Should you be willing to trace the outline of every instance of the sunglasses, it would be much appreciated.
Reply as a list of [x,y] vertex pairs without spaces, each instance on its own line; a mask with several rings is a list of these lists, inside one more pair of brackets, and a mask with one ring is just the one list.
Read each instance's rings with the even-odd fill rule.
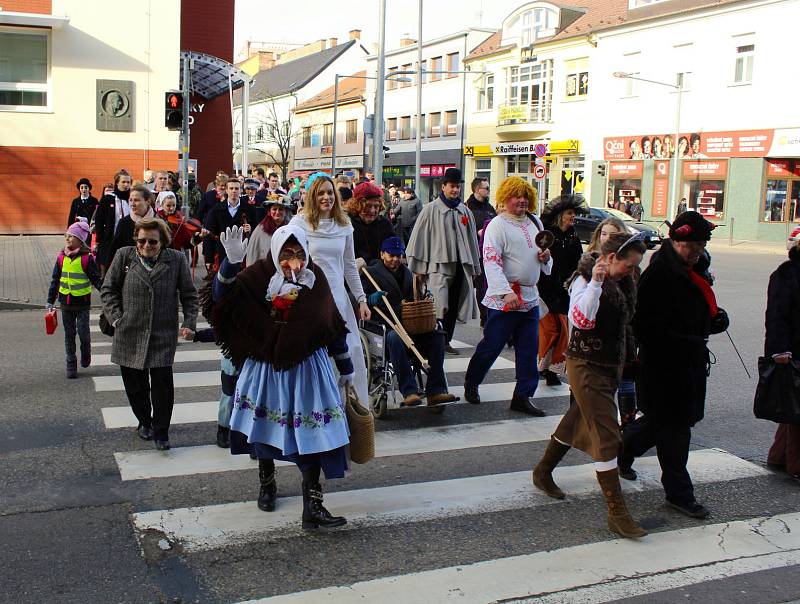
[[136,239],[136,243],[141,246],[148,244],[152,246],[155,246],[160,244],[160,240],[156,239],[144,238],[138,238],[140,239]]

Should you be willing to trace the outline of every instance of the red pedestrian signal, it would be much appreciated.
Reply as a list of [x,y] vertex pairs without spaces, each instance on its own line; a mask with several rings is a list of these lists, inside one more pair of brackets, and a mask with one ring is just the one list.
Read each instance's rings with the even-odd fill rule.
[[170,130],[181,130],[183,126],[183,102],[184,100],[183,93],[171,91],[165,93],[165,126]]

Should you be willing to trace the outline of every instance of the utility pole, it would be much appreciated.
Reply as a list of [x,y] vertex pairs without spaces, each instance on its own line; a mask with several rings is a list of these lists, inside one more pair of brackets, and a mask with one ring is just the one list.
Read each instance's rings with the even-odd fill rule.
[[423,68],[423,54],[422,50],[423,46],[423,0],[419,0],[418,9],[418,50],[417,73],[416,107],[417,121],[415,148],[415,167],[414,182],[416,197],[422,200],[420,181],[421,166],[422,106],[422,86],[425,76]]
[[385,37],[386,15],[386,0],[380,0],[379,7],[379,48],[377,61],[376,90],[374,117],[373,151],[374,161],[373,169],[377,180],[381,185],[383,182],[383,172],[384,120],[385,65],[385,54],[386,42]]

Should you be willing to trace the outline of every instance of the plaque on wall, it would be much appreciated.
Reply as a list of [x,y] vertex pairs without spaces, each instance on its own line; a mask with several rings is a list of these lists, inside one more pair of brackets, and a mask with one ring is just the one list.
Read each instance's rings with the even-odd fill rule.
[[134,82],[117,80],[96,80],[96,129],[102,131],[130,132],[134,131],[134,123],[133,119],[135,111]]

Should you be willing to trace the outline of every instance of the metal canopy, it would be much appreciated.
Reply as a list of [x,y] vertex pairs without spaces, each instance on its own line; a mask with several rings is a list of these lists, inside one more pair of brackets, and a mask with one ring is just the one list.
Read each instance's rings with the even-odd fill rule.
[[191,75],[191,92],[209,100],[221,95],[240,88],[252,82],[251,76],[230,63],[217,57],[203,53],[191,51],[181,51],[181,73],[183,73],[183,64],[188,58]]

